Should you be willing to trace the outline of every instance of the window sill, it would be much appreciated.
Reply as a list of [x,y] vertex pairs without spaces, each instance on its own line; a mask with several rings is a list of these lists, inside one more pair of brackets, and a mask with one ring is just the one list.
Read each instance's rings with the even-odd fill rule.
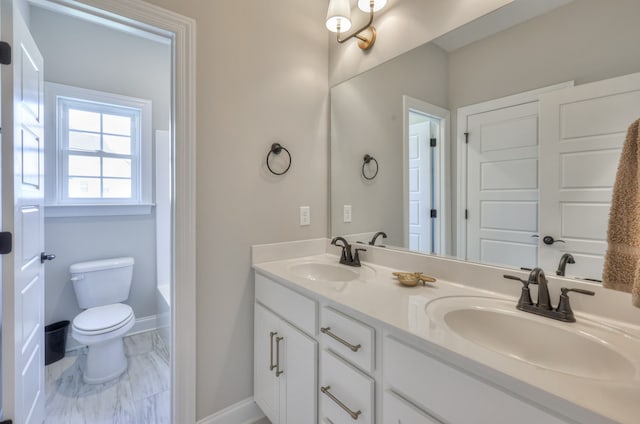
[[145,215],[150,215],[154,204],[149,203],[145,204],[112,204],[60,205],[45,205],[45,218],[72,217],[107,216]]

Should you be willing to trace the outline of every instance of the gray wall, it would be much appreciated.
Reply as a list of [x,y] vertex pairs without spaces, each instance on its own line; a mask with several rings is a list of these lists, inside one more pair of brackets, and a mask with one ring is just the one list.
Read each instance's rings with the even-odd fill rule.
[[[31,31],[44,57],[44,77],[47,81],[153,100],[153,129],[168,129],[170,120],[170,46],[137,37],[99,25],[37,8],[31,8]],[[155,218],[153,214],[134,216],[60,218],[45,218],[45,251],[57,254],[56,260],[46,265],[46,290],[45,323],[72,318],[80,312],[68,273],[69,265],[81,261],[121,256],[131,256],[136,259],[129,302],[138,318],[156,314]]]
[[[432,43],[428,43],[378,67],[336,86],[331,89],[331,233],[335,236],[383,230],[389,237],[382,243],[398,246],[403,246],[403,170],[403,110],[402,97],[406,94],[448,110],[448,60],[446,52]],[[361,174],[364,153],[370,154],[378,160],[380,168],[375,180],[366,181]],[[346,203],[353,206],[352,223],[343,223],[343,207]]]
[[[197,20],[197,290],[197,415],[200,419],[253,395],[253,274],[250,268],[250,248],[252,244],[322,237],[327,235],[327,217],[328,41],[324,24],[327,2],[313,0],[247,1],[151,0],[152,3]],[[293,164],[287,175],[276,177],[269,174],[264,164],[269,145],[278,140],[292,152]],[[298,207],[304,205],[311,207],[311,226],[298,226]]]
[[640,15],[640,2],[636,0],[617,0],[610,2],[599,0],[576,0],[567,5],[517,26],[457,50],[450,54],[450,101],[452,109],[574,79],[577,85],[640,71],[640,55],[638,49],[640,30],[637,20]]

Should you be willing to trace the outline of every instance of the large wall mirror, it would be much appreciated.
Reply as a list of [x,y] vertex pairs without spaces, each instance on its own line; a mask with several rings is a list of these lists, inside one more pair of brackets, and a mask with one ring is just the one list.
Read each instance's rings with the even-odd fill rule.
[[627,127],[640,116],[640,24],[640,3],[636,0],[550,0],[538,1],[516,0],[511,4],[331,88],[331,235],[347,236],[353,241],[370,242],[375,234],[384,231],[375,244],[515,268],[541,266],[548,272],[599,281],[601,277],[612,188]]

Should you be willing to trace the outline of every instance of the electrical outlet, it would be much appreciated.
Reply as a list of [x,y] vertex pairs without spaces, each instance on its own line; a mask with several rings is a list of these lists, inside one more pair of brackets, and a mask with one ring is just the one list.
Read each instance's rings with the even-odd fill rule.
[[310,212],[310,207],[308,206],[302,206],[299,208],[299,212],[300,226],[306,226],[310,225],[311,221]]
[[343,210],[343,220],[345,223],[349,223],[352,222],[352,206],[350,205],[344,205]]

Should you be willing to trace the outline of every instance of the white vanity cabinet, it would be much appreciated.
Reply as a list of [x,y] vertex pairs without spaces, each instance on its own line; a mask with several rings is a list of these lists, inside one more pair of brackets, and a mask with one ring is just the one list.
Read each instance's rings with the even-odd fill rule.
[[[317,415],[317,380],[318,342],[295,326],[296,322],[286,319],[300,315],[302,326],[313,325],[317,315],[315,302],[266,279],[256,286],[256,296],[254,326],[254,400],[273,424],[297,424],[304,423],[315,424]],[[256,274],[256,281],[265,278]],[[275,306],[283,309],[271,309]]]
[[[383,371],[386,390],[384,403],[385,417],[393,413],[390,409],[399,410],[389,420],[385,419],[384,423],[436,423],[440,422],[462,424],[490,423],[495,424],[539,424],[567,424],[564,420],[552,415],[533,405],[498,388],[492,384],[480,380],[455,367],[440,361],[427,352],[415,348],[393,336],[388,335],[384,338]],[[410,413],[409,403],[404,399],[410,399],[412,403],[420,407],[424,418],[406,421],[401,420],[402,415]],[[421,410],[412,407],[414,414]]]

